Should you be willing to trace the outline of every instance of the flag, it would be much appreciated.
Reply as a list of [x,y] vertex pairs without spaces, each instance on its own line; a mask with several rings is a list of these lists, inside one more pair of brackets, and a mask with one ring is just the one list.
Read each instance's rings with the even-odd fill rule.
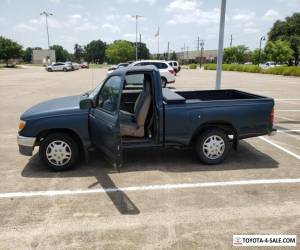
[[158,26],[158,29],[156,33],[155,32],[155,37],[158,37],[159,35],[160,30]]

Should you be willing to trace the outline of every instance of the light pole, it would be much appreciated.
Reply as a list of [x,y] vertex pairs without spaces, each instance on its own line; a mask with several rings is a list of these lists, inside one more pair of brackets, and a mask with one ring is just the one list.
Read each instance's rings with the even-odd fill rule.
[[261,36],[263,37],[260,37],[259,53],[259,57],[258,64],[262,63],[261,62],[261,49],[262,41],[263,41],[267,40],[265,38],[265,36]]
[[223,53],[224,34],[225,22],[226,3],[226,0],[222,0],[221,5],[220,25],[219,30],[218,52],[217,57],[217,61],[216,80],[215,87],[217,90],[221,88],[221,73],[222,69]]
[[48,19],[47,21],[48,17],[48,16],[52,16],[54,14],[50,13],[49,13],[45,11],[44,10],[41,14],[40,12],[40,15],[45,15],[46,23],[47,38],[48,40],[48,48],[50,49],[49,32],[48,27]]
[[137,41],[138,37],[137,39],[138,25],[138,18],[139,18],[143,17],[139,15],[133,15],[132,17],[136,19],[136,62],[138,59],[138,50]]

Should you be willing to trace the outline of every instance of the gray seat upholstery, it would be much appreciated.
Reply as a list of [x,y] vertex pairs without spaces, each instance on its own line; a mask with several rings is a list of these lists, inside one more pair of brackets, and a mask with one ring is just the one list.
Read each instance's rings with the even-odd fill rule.
[[150,108],[151,102],[151,79],[149,76],[145,75],[144,80],[144,85],[143,90],[139,95],[135,103],[134,108],[134,114],[125,111],[121,111],[120,116],[120,124],[121,136],[144,137],[145,133],[144,128],[146,119]]

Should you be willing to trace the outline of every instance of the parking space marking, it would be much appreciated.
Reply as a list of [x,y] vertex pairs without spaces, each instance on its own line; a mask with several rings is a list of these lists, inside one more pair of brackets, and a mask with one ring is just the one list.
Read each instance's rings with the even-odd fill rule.
[[294,153],[289,150],[288,150],[281,146],[275,143],[270,140],[265,138],[265,137],[260,136],[259,138],[264,141],[279,149],[292,156],[299,160],[300,160],[300,156],[295,153]]
[[281,112],[300,112],[300,110],[296,109],[297,110],[275,110],[276,113],[276,111]]
[[196,188],[219,187],[237,186],[252,185],[280,184],[294,184],[300,183],[300,178],[296,178],[294,179],[268,179],[246,180],[233,181],[219,182],[207,182],[193,183],[171,184],[151,185],[141,186],[136,186],[119,188],[91,189],[62,190],[35,191],[24,192],[20,192],[0,193],[0,198],[16,198],[35,197],[39,197],[43,196],[46,197],[50,197],[68,195],[92,194],[99,193],[124,192],[136,192],[140,191],[163,190],[185,189]]
[[281,118],[279,119],[283,119],[288,121],[292,121],[293,122],[297,120],[289,118],[288,118],[284,116],[280,116],[282,115],[278,116],[276,113],[276,117]]
[[300,132],[300,129],[284,129],[282,130],[277,130],[278,133],[282,133],[295,132]]

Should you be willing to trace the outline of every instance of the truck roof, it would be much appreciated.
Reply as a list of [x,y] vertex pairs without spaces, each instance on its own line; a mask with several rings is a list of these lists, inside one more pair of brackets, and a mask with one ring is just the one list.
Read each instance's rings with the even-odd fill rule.
[[158,73],[158,69],[154,66],[152,65],[148,65],[146,66],[132,66],[122,67],[117,69],[113,71],[110,75],[121,75],[125,74],[129,72],[144,71],[157,71]]

